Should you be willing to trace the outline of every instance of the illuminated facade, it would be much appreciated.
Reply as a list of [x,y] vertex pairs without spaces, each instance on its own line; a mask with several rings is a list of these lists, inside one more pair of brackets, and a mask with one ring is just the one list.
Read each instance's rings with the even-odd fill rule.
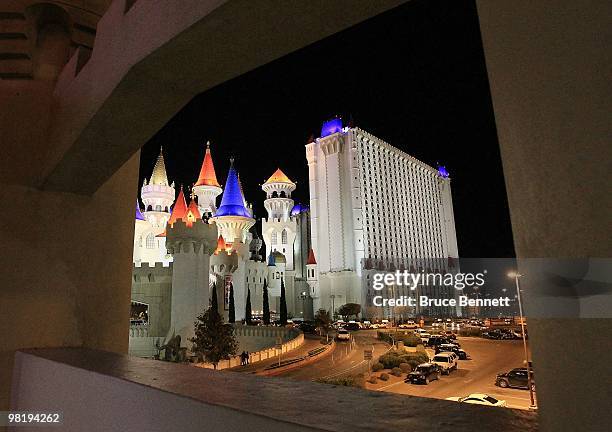
[[[319,286],[315,296],[315,307],[330,309],[349,302],[361,304],[364,311],[371,309],[372,290],[367,281],[368,274],[362,275],[362,270],[383,266],[408,269],[412,266],[434,269],[436,263],[458,256],[449,173],[431,167],[359,128],[343,128],[339,118],[323,124],[321,137],[306,146],[309,174],[312,245],[318,263]],[[395,312],[378,308],[378,312],[387,317]],[[417,309],[411,313],[424,313]],[[445,312],[456,314],[458,310]],[[451,292],[441,294],[456,295]]]
[[[155,353],[155,343],[163,343],[173,336],[180,335],[184,345],[193,334],[193,322],[208,306],[213,282],[216,286],[219,311],[227,321],[229,309],[229,287],[233,285],[236,321],[245,318],[247,296],[250,292],[252,316],[262,315],[263,306],[263,285],[267,282],[271,313],[279,312],[281,280],[285,286],[288,315],[300,319],[312,319],[311,287],[316,286],[314,258],[307,263],[309,246],[309,215],[307,206],[295,205],[290,195],[296,186],[279,169],[263,187],[267,194],[265,204],[270,215],[262,221],[263,241],[257,234],[252,209],[246,202],[238,173],[232,162],[223,189],[217,180],[210,148],[208,143],[201,169],[188,206],[182,187],[174,201],[174,185],[169,185],[162,152],[158,157],[151,177],[143,186],[141,196],[146,208],[143,213],[138,204],[136,208],[134,250],[134,267],[132,289],[132,324],[130,332],[130,351],[133,355],[150,356]],[[310,276],[306,278],[306,268],[310,269]],[[216,201],[220,194],[221,198],[218,208]]]

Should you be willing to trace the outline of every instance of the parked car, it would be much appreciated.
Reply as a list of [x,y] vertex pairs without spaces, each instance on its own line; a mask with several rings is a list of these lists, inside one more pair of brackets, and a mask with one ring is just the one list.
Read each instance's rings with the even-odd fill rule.
[[441,367],[442,373],[448,375],[452,370],[456,370],[458,367],[457,361],[458,357],[455,353],[451,352],[442,352],[434,356],[430,363],[436,364]]
[[419,326],[417,324],[412,321],[408,321],[408,322],[400,324],[399,327],[399,328],[406,329],[415,329]]
[[[500,387],[505,388],[509,387],[512,388],[529,389],[528,380],[528,375],[527,368],[515,368],[508,372],[502,373],[497,375],[495,384]],[[534,392],[535,390],[535,384],[532,370],[532,381],[531,385]]]
[[460,348],[453,344],[441,344],[436,347],[436,354],[440,353],[441,352],[451,352],[455,353],[458,357],[459,360],[467,360],[468,356],[466,352]]
[[413,331],[417,334],[428,333],[427,330],[421,328],[417,328],[417,329]]
[[463,403],[477,404],[491,406],[504,407],[508,406],[505,400],[499,400],[493,397],[486,394],[475,393],[464,397],[452,397],[446,398],[446,400],[455,401]]
[[449,340],[444,336],[436,335],[432,335],[428,338],[427,345],[431,347],[435,347],[442,344],[448,344]]
[[454,332],[450,331],[443,331],[439,333],[441,334],[439,335],[443,336],[447,337],[447,338],[452,340],[456,340],[457,336]]
[[342,328],[337,331],[337,335],[336,336],[337,340],[350,340],[350,334],[346,329]]
[[434,380],[439,380],[442,373],[441,368],[436,364],[429,363],[425,363],[417,366],[414,371],[410,372],[406,378],[405,383],[419,384],[420,383],[428,384],[430,382]]
[[350,322],[344,325],[344,329],[352,331],[360,330],[360,328],[361,328],[359,324],[355,322]]

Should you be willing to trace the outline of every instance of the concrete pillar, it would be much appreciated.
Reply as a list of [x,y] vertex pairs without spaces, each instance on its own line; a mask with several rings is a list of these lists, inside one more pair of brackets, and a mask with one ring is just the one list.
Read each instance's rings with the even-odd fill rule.
[[[518,259],[566,257],[583,259],[570,269],[551,263],[552,272],[581,280],[595,264],[589,257],[612,257],[612,227],[610,220],[612,205],[610,143],[612,132],[609,72],[612,68],[610,47],[612,3],[603,0],[582,2],[516,0],[508,3],[477,0],[477,6],[507,189],[516,250]],[[578,291],[576,297],[566,296],[559,290],[556,298],[572,304],[555,318],[530,319],[528,324],[535,371],[541,431],[608,430],[612,422],[612,412],[609,408],[609,384],[612,373],[609,351],[611,320],[609,313],[592,314],[585,304],[588,299],[597,298],[599,303],[610,303],[610,291],[588,297]],[[529,278],[527,273],[524,279],[527,287]],[[526,297],[527,311],[531,305]]]

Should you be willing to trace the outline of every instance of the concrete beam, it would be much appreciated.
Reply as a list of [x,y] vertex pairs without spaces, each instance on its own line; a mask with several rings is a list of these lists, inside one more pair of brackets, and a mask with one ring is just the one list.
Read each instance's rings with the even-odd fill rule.
[[[612,225],[610,219],[612,204],[610,138],[612,134],[610,84],[609,72],[612,68],[612,29],[609,18],[612,13],[612,3],[604,0],[575,3],[561,0],[497,2],[478,0],[477,5],[508,195],[515,244],[521,272],[529,257],[549,258],[562,257],[582,258],[573,266],[563,266],[564,261],[552,262],[550,271],[578,282],[597,269],[597,262],[588,257],[612,257]],[[542,319],[529,317],[529,336],[532,349],[538,397],[541,431],[608,430],[612,422],[612,412],[609,408],[609,379],[611,372],[608,354],[610,319],[590,306],[612,303],[611,295],[604,291],[598,296],[578,291],[576,296],[550,296],[546,302],[572,303],[577,316],[600,317],[589,319],[570,318]],[[526,295],[532,292],[528,269],[525,275]],[[560,386],[559,374],[562,369],[563,380]]]
[[135,3],[125,14],[127,0],[116,0],[98,24],[95,46],[90,60],[76,77],[74,65],[69,63],[57,85],[56,126],[51,132],[54,144],[50,151],[43,175],[36,183],[44,188],[90,195],[174,115],[196,95],[221,83],[405,2],[405,0],[356,1],[352,0],[279,2],[266,0],[151,1]]

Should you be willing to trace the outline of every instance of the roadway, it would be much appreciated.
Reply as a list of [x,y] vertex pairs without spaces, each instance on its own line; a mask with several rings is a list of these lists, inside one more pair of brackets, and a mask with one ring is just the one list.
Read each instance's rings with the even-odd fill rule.
[[368,371],[368,362],[364,360],[364,349],[373,349],[373,358],[376,359],[390,348],[388,345],[376,339],[376,332],[370,331],[358,331],[352,332],[353,338],[353,342],[343,341],[338,341],[335,351],[331,354],[314,363],[302,368],[294,369],[278,375],[279,376],[299,380],[313,380],[319,378],[338,378],[349,375],[354,375]]

